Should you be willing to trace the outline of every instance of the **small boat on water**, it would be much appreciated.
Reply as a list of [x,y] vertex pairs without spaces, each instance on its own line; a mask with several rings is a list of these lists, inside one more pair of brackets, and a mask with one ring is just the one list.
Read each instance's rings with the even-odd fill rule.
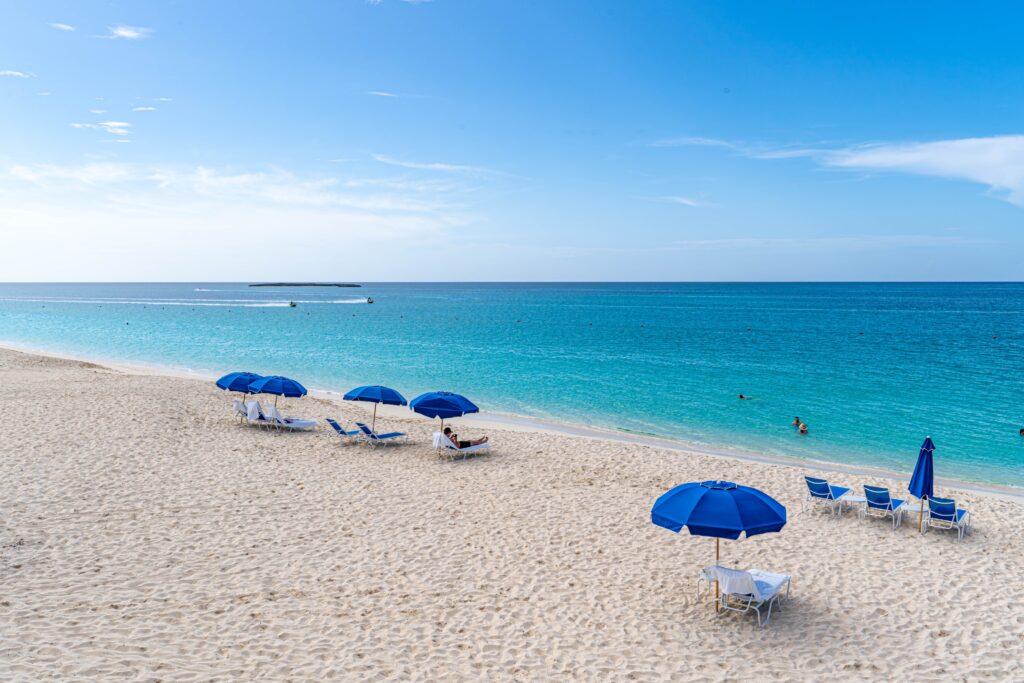
[[371,296],[366,298],[366,303],[369,304],[373,304],[374,302],[374,301]]
[[293,308],[297,306],[296,302],[292,301],[290,301],[288,305]]

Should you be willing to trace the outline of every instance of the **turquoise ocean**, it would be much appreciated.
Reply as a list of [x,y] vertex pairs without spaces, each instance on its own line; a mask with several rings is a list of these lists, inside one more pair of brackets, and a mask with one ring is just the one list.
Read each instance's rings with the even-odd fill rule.
[[[971,481],[1024,487],[1024,395],[1024,284],[627,284],[372,283],[359,288],[259,288],[223,283],[167,284],[0,284],[0,342],[86,358],[151,364],[213,375],[239,370],[292,376],[313,389],[343,391],[361,384],[386,384],[410,397],[430,389],[455,390],[472,398],[484,410],[654,435],[700,445],[910,471],[925,435],[935,439],[937,475]],[[799,414],[811,433],[800,437],[789,424]]]

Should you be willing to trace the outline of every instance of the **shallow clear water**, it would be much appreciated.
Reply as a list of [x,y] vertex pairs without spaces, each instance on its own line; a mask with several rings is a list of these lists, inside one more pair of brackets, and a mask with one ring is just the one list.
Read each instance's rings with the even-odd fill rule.
[[[237,284],[108,284],[0,285],[0,340],[83,356],[153,363],[215,374],[240,369],[293,376],[310,387],[342,391],[363,383],[387,384],[411,397],[428,389],[451,389],[468,395],[484,409],[610,427],[709,444],[910,471],[923,437],[934,437],[939,476],[1024,486],[1024,446],[1020,380],[1024,366],[1024,284],[609,284],[369,284],[360,289],[252,288]],[[811,433],[801,438],[789,425],[796,414],[807,422]],[[739,392],[757,400],[739,401]]]

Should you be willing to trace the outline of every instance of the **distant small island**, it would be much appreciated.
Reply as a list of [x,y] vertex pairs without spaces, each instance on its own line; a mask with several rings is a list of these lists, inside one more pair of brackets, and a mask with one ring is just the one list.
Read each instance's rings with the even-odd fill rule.
[[362,287],[360,284],[337,283],[297,282],[281,282],[277,283],[259,283],[249,284],[250,287],[329,287],[352,288]]

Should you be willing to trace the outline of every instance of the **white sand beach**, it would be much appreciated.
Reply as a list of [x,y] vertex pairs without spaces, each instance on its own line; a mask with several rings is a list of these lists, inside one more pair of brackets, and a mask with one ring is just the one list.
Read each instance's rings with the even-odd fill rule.
[[[887,522],[805,508],[803,475],[823,472],[810,467],[724,458],[613,440],[488,427],[492,453],[462,461],[440,460],[428,445],[435,426],[423,417],[386,415],[384,426],[409,432],[410,444],[383,449],[341,444],[328,430],[281,435],[241,425],[231,417],[229,396],[209,382],[154,374],[132,374],[87,363],[0,349],[0,680],[257,681],[368,680],[569,680],[710,681],[855,680],[951,681],[1024,680],[1024,504],[1018,499],[940,485],[938,491],[973,511],[973,531],[959,544],[952,532],[917,533],[915,518],[895,532]],[[713,541],[654,527],[649,512],[656,497],[677,483],[724,478],[763,489],[788,507],[789,522],[782,532],[722,544],[723,564],[792,574],[791,597],[762,630],[751,615],[719,615],[695,598],[697,571],[713,559]],[[365,417],[365,407],[309,397],[284,402],[284,414],[318,419]],[[907,482],[844,473],[830,476],[838,485],[884,484],[903,493]]]

